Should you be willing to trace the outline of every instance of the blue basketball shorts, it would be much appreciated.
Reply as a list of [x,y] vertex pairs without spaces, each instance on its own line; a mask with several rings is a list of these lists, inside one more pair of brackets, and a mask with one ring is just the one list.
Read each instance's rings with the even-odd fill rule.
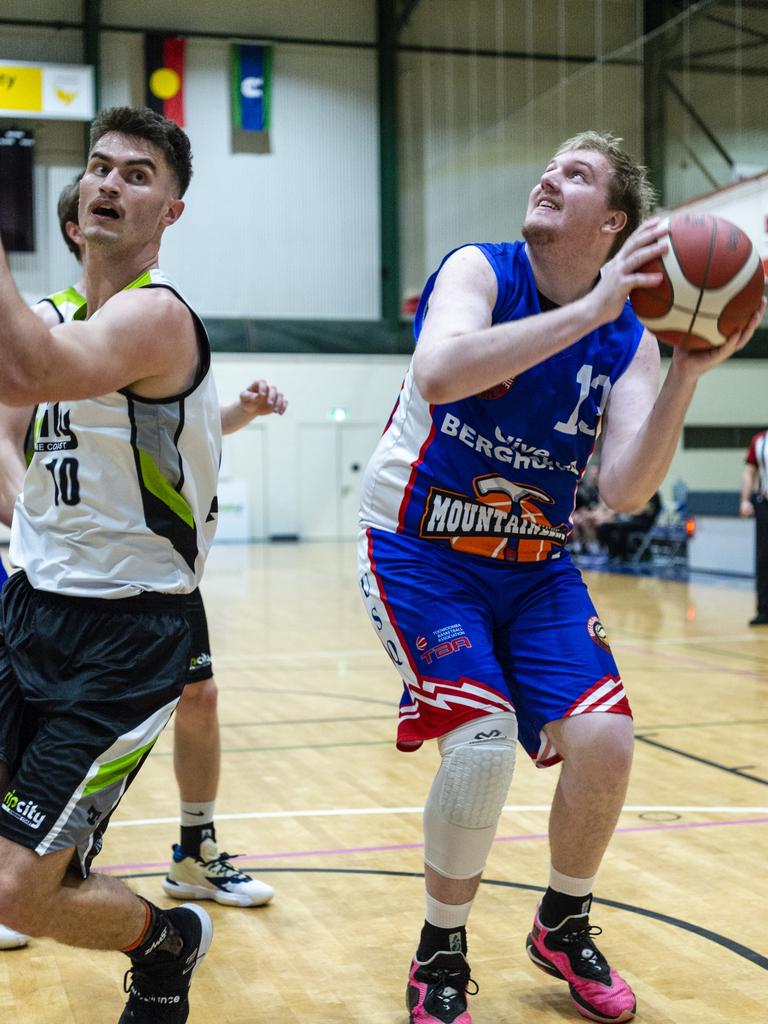
[[562,759],[544,731],[545,724],[571,716],[597,712],[631,715],[630,707],[603,627],[580,574],[566,553],[555,561],[513,565],[471,555],[461,555],[408,536],[369,528],[359,534],[359,580],[367,612],[384,648],[402,677],[404,689],[400,705],[396,746],[403,750],[415,750],[426,740],[446,734],[466,722],[500,710],[517,713],[520,741],[537,766],[545,767]]

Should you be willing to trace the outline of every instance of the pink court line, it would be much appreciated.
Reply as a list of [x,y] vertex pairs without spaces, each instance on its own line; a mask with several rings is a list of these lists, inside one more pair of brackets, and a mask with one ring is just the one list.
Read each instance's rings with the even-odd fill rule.
[[[277,853],[255,854],[245,854],[233,856],[233,860],[261,861],[322,856],[337,856],[364,853],[392,852],[424,848],[422,843],[403,844],[301,851],[286,851]],[[685,829],[692,829],[768,823],[768,816],[734,821],[687,823],[674,823],[621,828],[615,830],[617,834]],[[119,872],[143,870],[167,867],[167,861],[116,865],[93,869],[102,872]],[[516,836],[496,837],[495,843],[548,839],[547,834],[525,834]]]

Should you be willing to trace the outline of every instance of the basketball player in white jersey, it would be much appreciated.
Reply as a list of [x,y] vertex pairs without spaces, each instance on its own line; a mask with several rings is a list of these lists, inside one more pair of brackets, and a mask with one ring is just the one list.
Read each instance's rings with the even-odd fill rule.
[[[239,869],[217,847],[214,817],[220,770],[220,735],[217,708],[218,688],[213,674],[206,611],[198,590],[189,596],[188,611],[192,642],[188,681],[174,715],[173,740],[173,763],[180,794],[180,834],[163,887],[168,895],[178,899],[211,899],[225,905],[241,907],[261,906],[272,900],[274,888]],[[26,467],[25,452],[33,408],[0,406],[0,521],[10,527],[13,504],[21,488]],[[288,406],[284,394],[264,379],[254,381],[241,391],[237,401],[221,407],[222,434],[234,433],[257,417],[274,413],[282,416]],[[60,192],[57,208],[60,230],[66,245],[81,265],[85,255],[85,245],[78,221],[80,174]],[[82,280],[49,296],[31,307],[50,328],[71,320],[85,303],[84,286]],[[24,945],[27,938],[0,924],[0,949]]]
[[88,949],[123,950],[131,959],[132,981],[120,1024],[187,1021],[191,975],[209,947],[213,932],[209,916],[196,903],[162,911],[114,878],[89,873],[111,815],[174,709],[185,684],[190,648],[185,598],[199,582],[216,523],[216,488],[220,449],[220,412],[210,365],[210,347],[201,321],[157,268],[161,235],[181,217],[192,165],[188,138],[175,124],[147,110],[112,107],[93,121],[89,159],[81,183],[80,226],[90,253],[84,277],[88,319],[48,329],[20,298],[0,248],[0,402],[17,406],[37,405],[33,455],[13,515],[10,558],[20,569],[3,589],[0,621],[0,920],[17,931]]

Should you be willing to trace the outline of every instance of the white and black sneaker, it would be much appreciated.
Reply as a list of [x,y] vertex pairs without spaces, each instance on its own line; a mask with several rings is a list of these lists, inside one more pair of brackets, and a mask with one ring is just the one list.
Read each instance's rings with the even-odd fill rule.
[[19,948],[26,946],[28,940],[27,936],[12,929],[0,923],[0,950]]
[[124,986],[128,994],[128,1000],[117,1024],[185,1024],[189,1014],[188,992],[195,971],[210,947],[213,929],[209,914],[197,905],[186,904],[167,911],[152,910],[157,916],[148,939],[131,956],[132,966],[125,975]]
[[162,884],[167,895],[176,899],[211,899],[223,905],[244,907],[265,905],[273,898],[275,892],[271,886],[239,870],[230,860],[231,855],[225,852],[219,853],[215,840],[207,838],[201,843],[199,857],[186,856],[179,845],[173,845],[173,855],[168,873]]

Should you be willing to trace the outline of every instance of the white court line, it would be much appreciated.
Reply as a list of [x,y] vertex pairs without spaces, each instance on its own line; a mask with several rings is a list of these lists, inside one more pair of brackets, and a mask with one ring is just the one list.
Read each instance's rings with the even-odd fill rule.
[[[215,814],[216,821],[229,820],[273,819],[287,818],[374,815],[398,815],[423,814],[423,807],[375,807],[373,808],[344,808],[262,812],[254,812]],[[731,814],[768,814],[768,807],[734,806],[654,805],[626,805],[621,813],[663,812],[678,813],[696,812],[704,814],[708,813]],[[110,822],[110,828],[143,826],[178,822],[178,816],[147,819],[134,819]],[[513,813],[538,811],[549,812],[550,804],[538,805],[508,805],[504,807],[504,812]]]

